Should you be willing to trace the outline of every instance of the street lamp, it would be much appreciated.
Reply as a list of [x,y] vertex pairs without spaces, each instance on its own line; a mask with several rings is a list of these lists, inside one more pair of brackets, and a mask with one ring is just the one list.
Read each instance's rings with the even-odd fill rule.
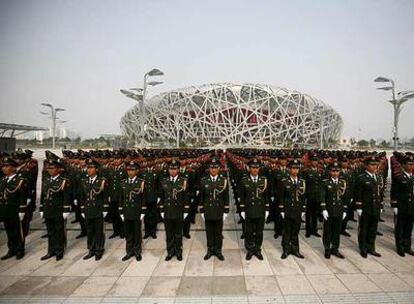
[[398,132],[399,116],[402,109],[402,104],[410,99],[414,98],[414,91],[406,91],[398,92],[398,98],[396,98],[395,82],[392,79],[384,77],[377,77],[373,82],[387,82],[391,84],[391,86],[378,88],[376,89],[388,91],[391,90],[392,92],[392,100],[387,101],[393,105],[394,113],[393,141],[394,145],[394,150],[397,151],[398,149],[398,139],[399,141]]
[[57,115],[56,117],[57,112],[67,111],[65,109],[61,108],[55,108],[52,104],[48,103],[41,103],[41,105],[50,109],[50,114],[41,111],[40,113],[44,115],[50,115],[49,118],[51,119],[52,139],[52,148],[55,149],[55,143],[56,129]]

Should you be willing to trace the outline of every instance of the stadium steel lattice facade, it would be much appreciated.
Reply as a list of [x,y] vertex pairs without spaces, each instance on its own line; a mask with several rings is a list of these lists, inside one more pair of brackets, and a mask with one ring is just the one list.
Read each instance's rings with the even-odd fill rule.
[[[145,132],[146,142],[177,141],[198,145],[249,146],[259,145],[288,146],[295,143],[311,146],[318,146],[322,137],[325,144],[336,142],[340,139],[343,122],[339,114],[327,104],[311,96],[283,88],[259,84],[236,84],[224,83],[189,87],[159,94],[147,100],[144,106]],[[124,134],[130,138],[140,139],[140,122],[141,112],[138,104],[125,114],[121,121],[121,128]]]

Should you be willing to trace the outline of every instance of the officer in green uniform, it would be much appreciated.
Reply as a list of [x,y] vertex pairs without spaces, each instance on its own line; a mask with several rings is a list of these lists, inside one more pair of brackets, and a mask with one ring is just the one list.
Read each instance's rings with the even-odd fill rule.
[[147,208],[143,199],[145,184],[144,180],[138,177],[139,165],[134,161],[129,161],[126,166],[128,178],[121,181],[121,186],[122,190],[120,200],[119,212],[125,226],[126,250],[126,254],[122,259],[122,261],[126,261],[135,256],[137,261],[140,261],[142,258],[141,254],[142,250],[142,240],[141,223],[143,219]]
[[95,260],[100,260],[104,252],[105,237],[104,230],[104,218],[107,214],[109,207],[107,185],[106,179],[98,175],[98,169],[101,165],[93,159],[88,159],[86,163],[87,167],[87,177],[81,180],[81,212],[86,221],[87,237],[87,247],[89,251],[87,255],[82,259],[86,260],[95,256]]
[[343,203],[348,206],[346,212],[347,214],[345,218],[344,218],[342,223],[341,234],[348,237],[352,236],[346,231],[348,221],[353,219],[355,210],[353,200],[354,195],[355,173],[350,167],[349,162],[347,158],[343,156],[340,160],[341,169],[340,170],[340,178],[345,180],[347,186],[345,194],[343,196]]
[[70,187],[69,180],[61,176],[62,163],[61,163],[60,159],[50,159],[46,161],[47,170],[47,174],[43,180],[39,211],[41,218],[44,218],[46,224],[48,239],[48,252],[45,256],[41,257],[41,260],[46,260],[55,256],[57,261],[63,258],[66,241],[66,221],[70,213]]
[[377,229],[380,215],[383,209],[382,193],[384,185],[382,177],[377,173],[378,161],[375,156],[369,156],[364,162],[366,166],[365,172],[359,175],[356,181],[355,188],[355,204],[357,209],[357,213],[359,217],[359,221],[358,242],[361,256],[367,258],[368,253],[374,256],[380,257],[381,255],[375,251],[375,242],[377,233]]
[[223,222],[226,218],[229,212],[229,195],[227,178],[219,175],[220,164],[217,159],[213,158],[209,165],[209,175],[201,178],[200,184],[199,203],[199,210],[205,222],[206,235],[207,239],[207,252],[203,260],[208,260],[211,256],[215,255],[219,260],[223,261],[224,257],[222,253],[223,233]]
[[146,214],[144,219],[145,227],[145,233],[144,238],[152,237],[154,239],[158,238],[156,234],[157,232],[158,215],[157,204],[157,194],[158,188],[157,190],[158,180],[159,176],[153,165],[151,164],[142,175],[142,177],[145,181],[144,194],[144,202],[147,208]]
[[[279,165],[274,174],[272,185],[272,192],[273,192],[272,196],[275,202],[274,206],[278,207],[279,203],[277,200],[279,196],[277,195],[278,190],[281,186],[281,181],[289,176],[288,170],[287,170],[286,166],[288,162],[287,155],[283,152],[278,156],[279,162],[278,160]],[[283,232],[283,220],[281,217],[279,208],[277,208],[275,212],[274,225],[274,238],[277,239]]]
[[17,260],[18,260],[24,257],[25,251],[24,236],[22,222],[26,212],[27,206],[27,198],[26,181],[22,178],[17,176],[16,171],[17,164],[11,157],[4,157],[2,164],[2,171],[4,175],[0,181],[0,221],[4,222],[4,227],[6,231],[8,251],[7,254],[0,258],[1,260],[5,260],[15,256]]
[[301,224],[301,219],[305,216],[306,206],[305,194],[306,188],[305,180],[299,177],[300,162],[295,159],[288,162],[289,177],[282,179],[280,186],[277,190],[280,214],[283,220],[283,232],[282,241],[283,253],[281,257],[282,259],[286,259],[289,254],[292,254],[299,258],[304,258],[299,249],[299,238],[298,236]]
[[306,232],[305,236],[308,238],[312,235],[318,237],[322,237],[318,232],[318,214],[320,213],[321,193],[321,188],[322,174],[318,166],[319,158],[315,155],[310,156],[310,166],[303,172],[303,176],[305,180],[306,184],[306,200],[307,198],[306,207],[307,207],[306,214],[306,226]]
[[260,165],[259,161],[255,158],[249,162],[249,175],[245,177],[241,180],[241,186],[240,201],[241,215],[245,220],[245,247],[247,251],[246,260],[250,260],[255,255],[259,260],[263,260],[263,256],[261,252],[261,248],[263,241],[263,233],[265,221],[269,214],[269,207],[270,199],[268,181],[266,177],[259,175]]
[[397,253],[401,256],[405,256],[406,253],[414,256],[414,252],[411,248],[411,240],[413,227],[414,217],[414,155],[408,155],[403,159],[402,172],[393,179],[391,190],[391,206],[396,217],[395,234],[395,238]]
[[168,169],[168,175],[162,179],[160,185],[158,202],[158,206],[160,210],[161,216],[164,220],[166,233],[167,253],[166,261],[171,260],[174,254],[180,262],[182,257],[183,220],[188,216],[189,210],[189,205],[187,189],[187,180],[179,175],[179,164],[176,160],[172,160],[169,164]]
[[344,257],[339,251],[341,227],[342,227],[342,221],[346,215],[347,206],[343,198],[346,192],[347,185],[345,180],[340,177],[340,166],[338,162],[334,162],[328,166],[328,168],[330,177],[322,181],[322,191],[320,207],[322,211],[322,215],[324,220],[323,225],[323,243],[325,250],[325,258],[330,259],[331,254],[343,259]]

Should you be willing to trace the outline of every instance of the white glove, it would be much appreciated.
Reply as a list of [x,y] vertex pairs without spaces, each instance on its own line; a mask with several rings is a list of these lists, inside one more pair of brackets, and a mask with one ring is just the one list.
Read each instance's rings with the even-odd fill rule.
[[362,215],[362,209],[357,209],[357,213],[359,217],[360,216]]
[[272,196],[271,199],[271,201],[274,201],[274,196]]
[[157,204],[160,202],[161,198],[159,196],[157,199]]
[[199,194],[199,190],[196,191],[196,196],[200,195]]
[[183,219],[184,218],[185,219],[188,215],[188,213],[184,213]]
[[163,213],[160,213],[161,216],[164,220],[164,212],[162,212]]
[[383,207],[380,211],[382,214],[384,211]]
[[245,212],[241,212],[240,216],[244,219],[245,219]]
[[85,217],[85,213],[81,213],[81,215],[84,219]]
[[191,198],[190,202],[193,203],[194,202],[194,198]]
[[240,197],[239,197],[237,198],[236,198],[239,203],[240,201]]
[[124,217],[124,215],[122,213],[120,216],[123,222],[125,220]]
[[327,210],[323,210],[322,213],[322,215],[325,221],[329,220],[328,219],[328,217],[329,215]]
[[393,208],[394,215],[397,215],[398,213],[398,208]]
[[107,217],[105,216],[109,213],[107,212],[103,212],[103,217]]
[[20,213],[18,214],[20,221],[22,221],[25,215],[25,213]]
[[41,218],[43,219],[44,213],[43,212],[39,212]]
[[305,216],[305,212],[302,212],[301,215],[302,220]]
[[108,200],[109,204],[111,201],[111,197],[109,195]]
[[201,216],[203,220],[204,222],[205,220],[204,214],[201,214]]
[[269,214],[269,211],[265,211],[265,218],[268,218]]
[[283,220],[285,218],[285,214],[286,213],[282,212],[280,214]]
[[28,206],[31,202],[31,199],[29,197],[26,202]]
[[344,220],[346,218],[347,214],[346,212],[343,212],[342,220]]
[[224,213],[223,216],[223,221],[225,221],[228,216],[228,213]]
[[73,202],[76,207],[78,203],[77,199],[74,199]]
[[140,217],[141,222],[144,218],[145,214],[141,214]]
[[69,212],[65,212],[61,215],[63,215],[63,219],[65,219],[66,220],[69,216],[70,213]]

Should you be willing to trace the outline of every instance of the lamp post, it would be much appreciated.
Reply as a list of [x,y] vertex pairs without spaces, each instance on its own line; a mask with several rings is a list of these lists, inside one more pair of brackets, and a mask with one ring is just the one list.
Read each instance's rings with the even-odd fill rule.
[[[148,86],[154,86],[164,83],[160,81],[148,81],[149,77],[156,76],[161,76],[165,74],[160,70],[155,68],[144,74],[143,88],[133,88],[129,90],[119,90],[125,95],[133,99],[139,103],[139,110],[141,115],[140,120],[140,148],[144,147],[145,141],[145,129],[144,131],[145,123],[145,112],[144,105],[146,101],[146,98]],[[131,92],[132,90],[137,92]]]
[[55,143],[56,129],[56,125],[57,119],[58,119],[56,114],[59,112],[65,111],[65,109],[61,108],[55,108],[52,104],[48,103],[41,103],[41,105],[50,109],[50,114],[44,112],[40,112],[41,114],[46,115],[50,115],[51,122],[52,138],[52,148],[55,149]]
[[398,151],[398,140],[399,142],[398,132],[399,116],[401,112],[403,104],[410,99],[414,98],[414,91],[404,91],[396,93],[395,83],[392,79],[380,76],[375,79],[374,82],[386,82],[391,84],[391,86],[377,88],[377,89],[387,91],[391,91],[392,95],[392,99],[387,101],[393,105],[394,113],[393,138],[394,151]]

